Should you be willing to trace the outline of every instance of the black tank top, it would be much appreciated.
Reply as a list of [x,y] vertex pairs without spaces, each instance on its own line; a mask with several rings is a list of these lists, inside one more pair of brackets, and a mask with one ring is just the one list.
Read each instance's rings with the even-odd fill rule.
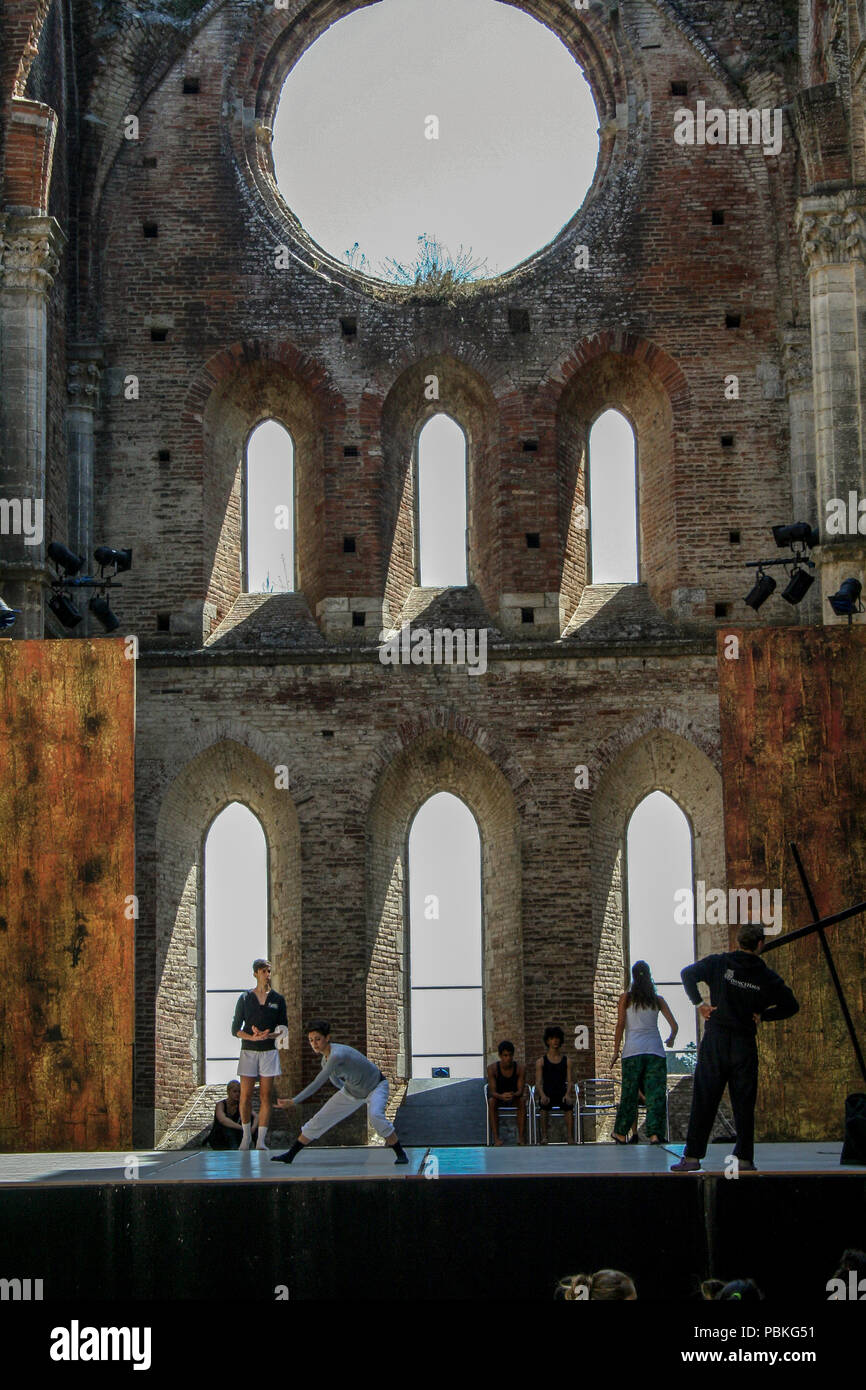
[[543,1061],[542,1083],[544,1092],[550,1099],[563,1098],[567,1088],[567,1058],[563,1056],[558,1063],[552,1063],[545,1053]]
[[511,1076],[506,1076],[502,1073],[500,1062],[496,1063],[496,1089],[497,1093],[504,1093],[515,1092],[518,1087],[518,1069],[515,1063],[514,1069]]

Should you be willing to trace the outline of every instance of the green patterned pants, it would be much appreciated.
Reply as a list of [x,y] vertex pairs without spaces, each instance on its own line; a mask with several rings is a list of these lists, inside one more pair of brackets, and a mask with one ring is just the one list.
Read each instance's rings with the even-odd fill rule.
[[615,1133],[626,1138],[637,1116],[638,1102],[638,1092],[642,1091],[646,1100],[646,1130],[648,1135],[657,1135],[663,1142],[666,1138],[666,1087],[667,1067],[665,1058],[650,1054],[639,1054],[622,1060],[622,1078],[621,1099],[615,1122]]

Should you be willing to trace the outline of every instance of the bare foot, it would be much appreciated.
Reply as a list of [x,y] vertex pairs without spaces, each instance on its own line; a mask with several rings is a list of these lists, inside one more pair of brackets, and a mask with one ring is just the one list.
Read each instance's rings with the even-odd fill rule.
[[501,1138],[496,1138],[493,1145],[499,1147],[504,1146],[504,1141],[501,1140]]

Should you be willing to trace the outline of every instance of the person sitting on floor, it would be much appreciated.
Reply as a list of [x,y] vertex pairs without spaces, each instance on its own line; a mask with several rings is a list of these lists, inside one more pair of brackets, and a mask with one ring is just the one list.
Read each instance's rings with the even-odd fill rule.
[[[239,1148],[243,1134],[243,1127],[240,1117],[240,1099],[241,1089],[239,1080],[232,1080],[226,1085],[226,1099],[218,1101],[215,1107],[212,1127],[207,1142],[209,1147],[218,1150],[235,1150]],[[252,1135],[255,1139],[258,1123],[257,1116],[252,1117]]]
[[518,1144],[525,1144],[526,1111],[524,1102],[525,1090],[525,1066],[514,1061],[515,1049],[513,1042],[504,1039],[498,1046],[499,1061],[487,1065],[488,1105],[491,1132],[496,1146],[502,1146],[498,1128],[498,1110],[500,1105],[517,1106]]
[[568,1144],[574,1143],[573,1109],[575,1098],[570,1059],[563,1053],[564,1035],[561,1027],[554,1025],[545,1029],[544,1038],[546,1053],[536,1062],[536,1094],[541,1114],[542,1143],[546,1144],[548,1137],[548,1116],[551,1110],[565,1112]]

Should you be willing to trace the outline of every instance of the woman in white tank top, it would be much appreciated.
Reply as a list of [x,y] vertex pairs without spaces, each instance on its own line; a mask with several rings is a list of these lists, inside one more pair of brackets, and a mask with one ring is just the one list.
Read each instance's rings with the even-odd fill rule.
[[[611,1067],[615,1066],[623,1038],[621,1099],[616,1118],[613,1137],[616,1143],[628,1143],[627,1134],[637,1120],[638,1095],[641,1090],[645,1096],[647,1109],[646,1128],[652,1144],[660,1144],[666,1139],[666,1101],[667,1070],[665,1048],[673,1046],[679,1028],[665,1000],[656,994],[649,965],[644,961],[636,961],[632,969],[631,987],[620,996]],[[663,1015],[670,1026],[670,1034],[663,1044],[658,1023],[659,1014]]]

